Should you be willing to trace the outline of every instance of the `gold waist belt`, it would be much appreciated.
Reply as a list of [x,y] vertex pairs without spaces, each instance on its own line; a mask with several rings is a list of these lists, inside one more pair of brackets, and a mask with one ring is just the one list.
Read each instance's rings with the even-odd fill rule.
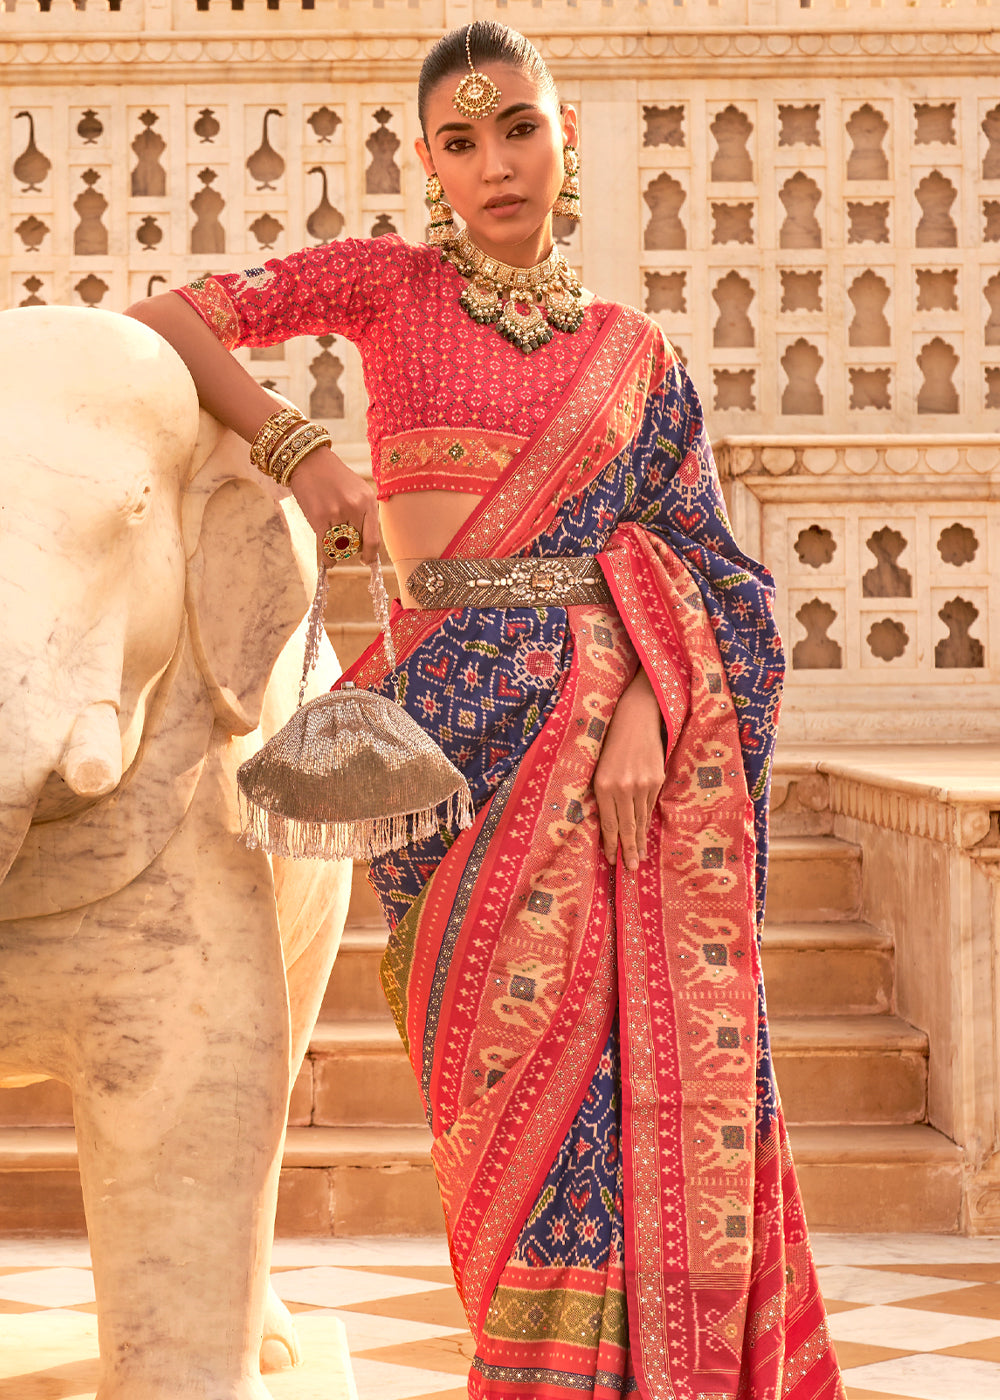
[[612,604],[612,596],[596,559],[590,555],[548,557],[427,559],[421,562],[405,582],[407,590],[420,607],[429,609],[470,607],[493,608],[531,607],[540,605],[567,606],[584,603]]

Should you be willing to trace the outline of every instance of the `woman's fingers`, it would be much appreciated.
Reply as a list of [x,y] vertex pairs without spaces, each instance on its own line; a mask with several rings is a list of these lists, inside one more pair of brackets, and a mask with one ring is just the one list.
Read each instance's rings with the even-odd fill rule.
[[617,808],[613,794],[609,792],[598,792],[595,784],[595,796],[597,800],[602,843],[604,854],[609,864],[614,865],[616,860],[619,836]]
[[648,852],[648,836],[652,813],[652,809],[647,792],[635,797],[636,829],[636,848],[638,861],[646,860]]
[[595,795],[597,799],[603,851],[610,864],[616,863],[618,847],[620,842],[623,861],[627,868],[634,871],[648,855],[648,835],[658,790],[650,786],[633,789],[595,784]]
[[634,872],[648,853],[648,833],[656,801],[664,780],[664,759],[659,705],[644,672],[639,672],[619,698],[604,737],[594,774],[593,788],[598,807],[604,855],[613,864],[620,844],[624,865]]
[[636,799],[630,793],[624,793],[619,796],[617,805],[619,828],[619,838],[621,845],[623,861],[627,869],[634,871],[638,866],[639,857],[637,833],[639,826],[636,808]]

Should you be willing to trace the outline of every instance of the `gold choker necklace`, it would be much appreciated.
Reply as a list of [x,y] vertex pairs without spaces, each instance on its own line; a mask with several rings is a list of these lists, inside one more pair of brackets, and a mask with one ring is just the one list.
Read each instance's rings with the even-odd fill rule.
[[526,354],[553,339],[553,328],[568,333],[574,333],[582,324],[584,312],[580,302],[582,290],[579,280],[561,252],[555,248],[543,262],[528,268],[509,266],[486,254],[473,243],[465,230],[442,248],[442,257],[451,263],[468,282],[459,302],[471,319],[482,325],[495,324],[499,334]]

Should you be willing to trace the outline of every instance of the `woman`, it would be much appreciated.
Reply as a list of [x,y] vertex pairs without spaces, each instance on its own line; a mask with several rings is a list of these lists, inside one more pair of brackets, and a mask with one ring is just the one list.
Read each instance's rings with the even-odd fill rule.
[[468,1387],[472,1397],[678,1397],[684,1400],[832,1400],[844,1393],[830,1345],[770,1065],[756,932],[764,897],[768,780],[783,665],[768,572],[740,552],[729,530],[697,398],[678,359],[647,316],[584,293],[552,244],[552,211],[576,212],[575,122],[536,51],[514,31],[480,22],[445,37],[425,60],[418,97],[435,249],[391,238],[326,245],[144,302],[131,311],[171,339],[192,369],[204,406],[266,453],[304,432],[290,487],[319,537],[356,526],[367,562],[379,548],[379,511],[371,490],[299,423],[284,440],[270,399],[222,349],[336,331],[360,345],[370,400],[369,430],[385,540],[404,587],[391,624],[399,665],[390,675],[379,639],[345,677],[399,698],[468,776],[477,813],[471,830],[449,829],[375,862],[371,874],[391,927],[382,980],[423,1093],[458,1285],[477,1344]]

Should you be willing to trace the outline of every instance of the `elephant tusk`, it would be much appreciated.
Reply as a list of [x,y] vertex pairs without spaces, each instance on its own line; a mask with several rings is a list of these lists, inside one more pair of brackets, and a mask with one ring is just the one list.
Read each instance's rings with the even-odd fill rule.
[[102,797],[114,790],[122,779],[122,750],[117,711],[110,702],[100,702],[87,707],[76,720],[63,756],[56,770],[74,792],[83,797]]

